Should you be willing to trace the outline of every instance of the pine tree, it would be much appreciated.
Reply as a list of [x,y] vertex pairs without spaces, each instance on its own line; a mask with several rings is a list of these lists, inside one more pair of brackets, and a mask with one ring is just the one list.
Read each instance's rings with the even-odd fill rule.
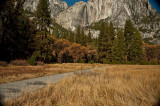
[[105,50],[106,46],[106,43],[104,38],[105,36],[105,25],[103,22],[100,29],[100,33],[98,39],[98,49],[99,61],[101,62],[105,62],[106,60],[106,48]]
[[105,39],[106,47],[106,54],[107,52],[106,56],[107,55],[106,57],[107,61],[111,61],[111,59],[112,49],[111,51],[112,48],[115,35],[114,27],[112,22],[110,22],[109,27],[107,23],[105,29],[106,33],[104,39]]
[[109,38],[111,43],[111,47],[112,46],[115,36],[115,34],[114,27],[112,22],[110,22],[108,32]]
[[81,37],[81,29],[79,25],[76,31],[76,35],[74,36],[74,40],[76,43],[80,43]]
[[34,55],[37,55],[38,59],[45,62],[49,62],[51,60],[52,56],[53,44],[54,40],[53,40],[49,30],[51,28],[50,25],[52,21],[50,16],[50,12],[48,6],[49,8],[47,0],[40,0],[37,7],[37,11],[35,13],[35,20],[37,25],[38,31],[37,36],[35,38],[35,45],[36,43],[35,47],[36,51],[35,51]]
[[74,36],[75,36],[73,32],[71,31],[69,31],[69,36],[68,40],[71,42],[74,42]]
[[92,38],[90,30],[89,31],[87,41],[87,43],[92,44]]
[[17,1],[17,5],[16,6],[14,1],[6,0],[5,2],[4,0],[4,5],[0,4],[2,8],[1,7],[0,16],[0,51],[1,49],[0,56],[0,60],[4,60],[9,62],[10,60],[17,59],[24,59],[28,57],[32,51],[32,47],[30,45],[30,40],[33,34],[33,32],[32,32],[34,29],[31,24],[32,22],[30,21],[28,16],[26,16],[26,13],[23,8],[24,0],[21,0]]
[[131,45],[132,38],[134,31],[134,27],[131,21],[132,20],[126,20],[124,31],[124,35],[126,44],[126,48],[125,52],[126,56],[126,60],[128,61],[128,57],[129,51],[131,49],[129,49]]
[[133,38],[131,42],[130,50],[129,55],[129,60],[135,63],[139,63],[142,59],[143,58],[142,43],[142,38],[140,33],[136,28],[134,35],[133,33]]
[[125,60],[125,47],[124,34],[122,29],[118,30],[117,36],[114,40],[112,48],[112,62],[115,63],[123,63]]
[[86,44],[87,40],[87,37],[84,33],[84,29],[82,27],[80,38],[80,44],[84,46],[86,46],[87,42]]
[[51,19],[50,15],[49,6],[47,0],[40,0],[37,7],[36,15],[36,19],[38,26],[39,24],[39,30],[41,31],[45,31],[43,30],[47,31],[47,29],[50,25],[51,23]]

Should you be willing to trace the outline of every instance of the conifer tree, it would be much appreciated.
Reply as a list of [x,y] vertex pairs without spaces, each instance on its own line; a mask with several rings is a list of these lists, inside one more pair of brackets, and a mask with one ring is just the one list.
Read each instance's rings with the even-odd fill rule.
[[105,36],[105,25],[103,22],[100,29],[100,33],[98,39],[98,49],[99,61],[102,62],[106,61],[106,43],[104,38]]
[[107,61],[111,61],[111,59],[112,49],[111,51],[112,48],[115,35],[114,27],[112,22],[110,22],[109,27],[107,23],[106,25],[105,30],[106,31],[104,39],[105,39],[106,47],[106,54],[107,52],[106,57]]
[[91,44],[92,42],[92,38],[90,30],[89,31],[88,36],[87,40],[88,38],[87,43]]
[[122,29],[119,29],[117,35],[117,36],[114,40],[112,48],[112,62],[115,63],[123,63],[125,60],[125,43],[124,34]]
[[75,36],[73,32],[69,31],[69,36],[68,40],[71,42],[74,42],[74,36]]
[[87,37],[84,32],[84,29],[82,27],[81,33],[80,40],[81,38],[80,43],[81,45],[86,46],[87,42]]
[[143,58],[142,43],[142,38],[140,33],[136,28],[134,35],[133,33],[133,37],[131,43],[129,55],[129,60],[135,63],[139,63],[142,59]]
[[108,32],[109,37],[111,45],[112,46],[115,36],[115,34],[114,27],[112,22],[110,22]]
[[35,44],[36,49],[35,47],[36,50],[34,54],[35,55],[39,58],[39,60],[47,62],[49,62],[51,59],[53,47],[52,48],[53,44],[53,41],[55,40],[53,40],[49,30],[51,28],[50,25],[52,21],[50,16],[50,12],[48,6],[49,8],[48,1],[46,0],[40,0],[38,4],[37,9],[35,13],[35,20],[37,25],[38,33],[37,31],[37,36],[35,38],[35,42],[36,46]]
[[35,15],[36,13],[36,21],[39,26],[39,30],[41,31],[45,31],[43,30],[47,31],[47,28],[50,26],[51,22],[51,17],[50,16],[49,5],[47,1],[49,0],[40,0],[38,4],[37,9]]
[[134,27],[131,21],[132,20],[126,20],[124,31],[124,34],[126,46],[125,55],[126,53],[126,59],[128,62],[128,58],[129,50],[131,49],[129,49],[131,45],[132,38],[134,31]]
[[1,49],[0,56],[0,60],[8,61],[8,62],[14,59],[24,59],[31,55],[30,53],[32,52],[32,47],[29,45],[33,42],[30,42],[33,35],[33,32],[34,28],[32,27],[32,23],[29,19],[29,18],[23,8],[24,0],[21,0],[17,1],[16,6],[15,3],[13,0],[5,0],[7,1],[3,1],[4,4],[0,4],[1,5],[0,18],[0,51]]
[[76,31],[76,33],[74,37],[74,41],[77,43],[80,43],[81,37],[81,29],[79,25]]

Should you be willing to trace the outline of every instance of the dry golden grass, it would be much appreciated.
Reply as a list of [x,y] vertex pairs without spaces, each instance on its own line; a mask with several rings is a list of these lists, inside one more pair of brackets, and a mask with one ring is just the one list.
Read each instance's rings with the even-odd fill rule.
[[76,71],[80,70],[87,69],[95,67],[101,66],[103,65],[97,64],[88,64],[72,63],[67,63],[63,64],[46,64],[42,66],[13,66],[11,65],[7,67],[0,67],[0,84],[9,82],[21,80],[28,79],[32,78],[45,76],[49,75],[53,75],[56,74],[69,72]]
[[62,106],[113,106],[149,106],[158,105],[158,102],[160,94],[160,66],[154,66],[124,65],[113,65],[107,67],[109,68],[101,70],[96,70],[93,72],[78,74],[66,78],[60,82],[54,85],[50,85],[47,87],[34,93],[30,94],[25,94],[17,99],[6,102],[6,105],[29,106],[49,106],[53,105]]

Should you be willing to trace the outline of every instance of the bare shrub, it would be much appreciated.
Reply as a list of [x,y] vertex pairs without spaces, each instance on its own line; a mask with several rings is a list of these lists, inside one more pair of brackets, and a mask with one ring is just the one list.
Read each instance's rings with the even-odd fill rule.
[[37,65],[39,65],[43,66],[44,64],[45,63],[41,61],[37,61]]
[[28,66],[30,64],[25,60],[14,60],[10,62],[11,65],[20,66]]
[[8,63],[5,61],[0,61],[0,66],[6,67],[7,65],[8,67]]

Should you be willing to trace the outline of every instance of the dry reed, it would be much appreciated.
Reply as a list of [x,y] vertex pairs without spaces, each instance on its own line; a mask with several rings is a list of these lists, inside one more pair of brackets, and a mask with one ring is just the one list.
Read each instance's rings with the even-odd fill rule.
[[6,105],[29,106],[49,106],[53,105],[62,106],[147,106],[158,105],[160,93],[160,66],[155,66],[123,65],[112,65],[114,66],[109,66],[107,67],[109,68],[101,70],[103,69],[96,70],[93,72],[77,74],[74,75],[66,78],[60,82],[54,85],[50,85],[42,90],[40,90],[31,94],[25,94],[17,99],[6,102]]

